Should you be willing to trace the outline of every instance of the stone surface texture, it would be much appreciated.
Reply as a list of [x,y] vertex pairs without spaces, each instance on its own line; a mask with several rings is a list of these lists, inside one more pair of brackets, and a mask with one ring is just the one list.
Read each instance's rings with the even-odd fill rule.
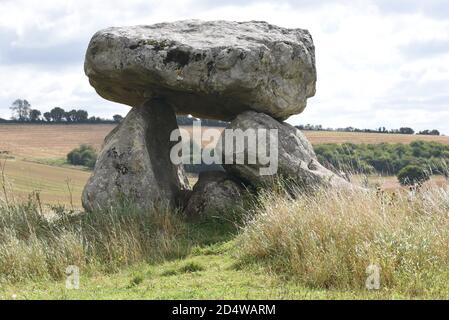
[[230,120],[244,111],[251,110],[265,113],[277,119],[283,120],[304,110],[307,98],[314,96],[316,79],[315,58],[315,50],[311,35],[307,30],[282,28],[261,21],[240,22],[187,20],[143,26],[109,28],[97,32],[90,41],[85,60],[85,72],[91,84],[102,97],[109,100],[129,105],[133,107],[141,105],[149,98],[164,98],[179,114],[191,114],[198,117],[226,120]]
[[229,209],[239,204],[244,190],[241,184],[237,182],[225,172],[221,171],[208,171],[200,173],[198,181],[195,185],[185,208],[184,212],[190,217],[196,217],[207,214],[219,213],[221,211]]
[[106,138],[93,172],[83,192],[82,201],[84,208],[88,211],[99,209],[106,209],[112,206],[119,200],[128,200],[134,202],[139,208],[146,209],[151,208],[155,202],[175,206],[179,200],[181,190],[189,188],[188,181],[182,166],[173,165],[169,157],[170,149],[175,142],[170,142],[170,134],[177,126],[175,115],[169,106],[159,101],[150,101],[144,105],[132,109],[125,118]]
[[[277,129],[277,139],[272,139],[277,142],[278,157],[277,174],[273,175],[260,175],[260,168],[268,167],[259,163],[259,158],[255,164],[223,164],[224,169],[231,175],[239,178],[245,182],[255,186],[263,186],[271,183],[274,178],[282,177],[284,179],[294,182],[299,186],[310,188],[314,186],[330,186],[338,188],[350,188],[353,186],[342,178],[324,167],[319,163],[315,154],[312,146],[303,134],[296,128],[286,123],[277,121],[266,114],[249,111],[240,115],[229,124],[228,129],[255,130],[264,129],[262,130]],[[247,155],[251,153],[246,143],[242,150],[233,149],[225,151],[225,147],[218,150],[223,156],[224,162],[234,160],[239,151]],[[226,144],[226,139],[222,134],[223,146]]]

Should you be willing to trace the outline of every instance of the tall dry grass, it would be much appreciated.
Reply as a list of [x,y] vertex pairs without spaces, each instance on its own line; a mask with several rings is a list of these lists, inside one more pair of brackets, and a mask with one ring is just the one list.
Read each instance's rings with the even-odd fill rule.
[[55,208],[52,218],[42,213],[42,207],[35,198],[30,198],[27,204],[7,204],[4,200],[0,202],[0,282],[13,282],[30,279],[59,279],[65,275],[66,268],[70,265],[75,265],[85,272],[98,271],[107,273],[115,271],[120,267],[143,261],[154,261],[184,255],[188,250],[188,245],[180,236],[183,231],[184,226],[179,215],[172,211],[163,207],[143,212],[131,205],[125,205],[106,211],[99,211],[86,214],[77,214],[62,208]]
[[387,193],[372,191],[353,191],[349,192],[321,191],[311,196],[299,196],[293,199],[286,193],[267,193],[261,196],[257,205],[248,219],[238,240],[241,250],[240,261],[263,262],[275,272],[284,274],[313,288],[360,289],[365,287],[367,276],[367,267],[373,264],[380,267],[381,286],[386,289],[391,288],[412,294],[427,290],[445,290],[446,297],[449,291],[449,188],[434,188],[412,192]]

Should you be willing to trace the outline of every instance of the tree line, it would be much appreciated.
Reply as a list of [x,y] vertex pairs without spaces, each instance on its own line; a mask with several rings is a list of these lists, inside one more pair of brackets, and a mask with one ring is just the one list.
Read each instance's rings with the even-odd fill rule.
[[[42,113],[40,110],[32,108],[30,103],[25,99],[17,99],[12,104],[10,108],[12,112],[11,122],[24,122],[70,123],[120,123],[124,118],[118,114],[114,115],[111,119],[105,119],[94,116],[90,116],[86,110],[78,109],[74,109],[67,111],[60,107],[56,107],[47,112]],[[416,134],[415,130],[409,127],[402,127],[398,129],[386,129],[386,127],[380,127],[377,129],[361,129],[352,127],[340,128],[325,128],[321,125],[315,125],[307,124],[305,125],[297,125],[296,127],[301,130],[325,131],[346,132],[377,133],[402,134]],[[201,119],[202,126],[221,127],[226,127],[228,122],[218,120],[206,119]],[[178,125],[192,125],[196,118],[187,116],[177,116]],[[417,135],[432,135],[439,136],[440,132],[435,129],[431,130],[428,129],[416,132]],[[7,122],[9,121],[0,118],[0,122]]]
[[[0,122],[30,123],[120,123],[124,118],[118,114],[114,115],[111,119],[105,119],[89,115],[87,111],[82,109],[78,109],[66,110],[60,107],[56,107],[47,112],[42,113],[40,110],[32,108],[31,104],[25,99],[17,99],[12,104],[10,108],[12,113],[11,120],[0,119]],[[201,123],[203,126],[226,127],[229,123],[219,120],[205,119],[201,119]],[[177,116],[178,125],[192,125],[196,118],[185,116]]]
[[[12,104],[10,108],[12,113],[11,120],[12,122],[25,123],[29,122],[36,123],[42,122],[51,123],[109,123],[113,122],[117,123],[122,121],[123,117],[117,114],[111,119],[105,119],[94,116],[90,116],[86,110],[80,109],[65,110],[60,107],[56,107],[47,112],[42,113],[40,110],[32,108],[31,104],[25,99],[17,99]],[[7,120],[3,120],[3,122],[7,122]]]
[[422,167],[434,174],[442,174],[447,176],[449,169],[449,145],[436,142],[415,141],[408,144],[392,143],[368,144],[355,144],[351,143],[337,144],[322,144],[314,146],[315,151],[319,161],[328,167],[336,169],[345,172],[352,172],[369,174],[373,173],[377,173],[385,175],[396,175],[405,167],[411,165]]
[[377,129],[361,129],[352,127],[340,128],[325,128],[321,125],[315,125],[307,124],[305,125],[297,125],[296,127],[301,130],[324,131],[347,132],[373,133],[399,134],[408,134],[429,135],[435,135],[439,137],[440,133],[437,129],[429,130],[424,130],[417,132],[413,129],[409,127],[402,127],[398,129],[388,129],[385,127],[380,127]]

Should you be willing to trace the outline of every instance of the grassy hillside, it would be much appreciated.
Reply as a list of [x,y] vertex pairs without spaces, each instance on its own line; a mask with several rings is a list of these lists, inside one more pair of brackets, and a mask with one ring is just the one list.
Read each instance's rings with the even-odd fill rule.
[[[50,165],[16,159],[5,160],[0,158],[1,167],[4,169],[6,184],[6,191],[10,201],[14,201],[21,202],[27,199],[29,194],[33,192],[39,192],[42,203],[54,205],[60,204],[71,205],[72,202],[75,207],[81,207],[81,192],[90,174],[90,172],[75,167]],[[3,197],[4,190],[1,188],[0,193]],[[0,181],[0,187],[3,185]]]

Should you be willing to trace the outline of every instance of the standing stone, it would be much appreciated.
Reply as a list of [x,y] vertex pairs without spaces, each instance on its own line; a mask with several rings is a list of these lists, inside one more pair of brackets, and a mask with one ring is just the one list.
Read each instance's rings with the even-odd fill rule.
[[[312,188],[316,186],[332,186],[338,188],[351,188],[354,186],[321,165],[318,161],[312,146],[304,135],[296,128],[286,123],[280,122],[265,114],[250,111],[239,115],[229,125],[226,129],[241,129],[243,133],[247,130],[253,130],[257,133],[260,129],[267,130],[267,137],[269,136],[268,129],[275,129],[277,133],[273,139],[275,143],[273,146],[277,153],[276,164],[277,172],[273,175],[260,175],[260,169],[269,166],[261,164],[257,154],[260,149],[249,150],[247,142],[240,150],[236,148],[229,150],[225,150],[226,138],[223,132],[222,136],[223,147],[218,149],[218,152],[223,155],[223,161],[228,164],[223,165],[224,169],[231,175],[235,176],[248,183],[255,186],[266,186],[273,182],[275,178],[281,178],[293,183],[297,186],[306,188]],[[232,164],[238,154],[247,156],[244,164]],[[251,153],[256,160],[256,163],[250,164],[247,159]],[[266,150],[270,150],[270,145],[268,145]],[[269,141],[268,137],[265,141]]]
[[83,207],[88,211],[99,209],[107,209],[122,200],[129,200],[142,209],[149,209],[156,203],[174,206],[178,202],[181,190],[188,189],[189,185],[182,166],[173,165],[169,157],[171,147],[177,142],[170,142],[170,135],[172,131],[178,128],[173,110],[165,103],[159,100],[152,100],[139,107],[133,108],[126,117],[106,138],[102,149],[100,153],[93,173],[83,191],[82,200]]
[[206,214],[219,213],[236,207],[241,201],[241,197],[244,191],[242,184],[236,181],[225,172],[221,171],[208,171],[200,173],[198,181],[195,185],[186,206],[184,211],[188,217],[195,217]]
[[285,120],[291,115],[301,113],[306,106],[306,98],[314,96],[316,83],[315,50],[311,35],[307,30],[282,28],[262,21],[239,22],[187,20],[143,26],[109,28],[97,32],[90,41],[85,60],[85,72],[91,84],[103,98],[132,106],[140,105],[150,97],[160,97],[172,105],[177,113],[193,115],[197,117],[225,120],[230,120],[242,112],[250,110],[266,113],[277,119]]

